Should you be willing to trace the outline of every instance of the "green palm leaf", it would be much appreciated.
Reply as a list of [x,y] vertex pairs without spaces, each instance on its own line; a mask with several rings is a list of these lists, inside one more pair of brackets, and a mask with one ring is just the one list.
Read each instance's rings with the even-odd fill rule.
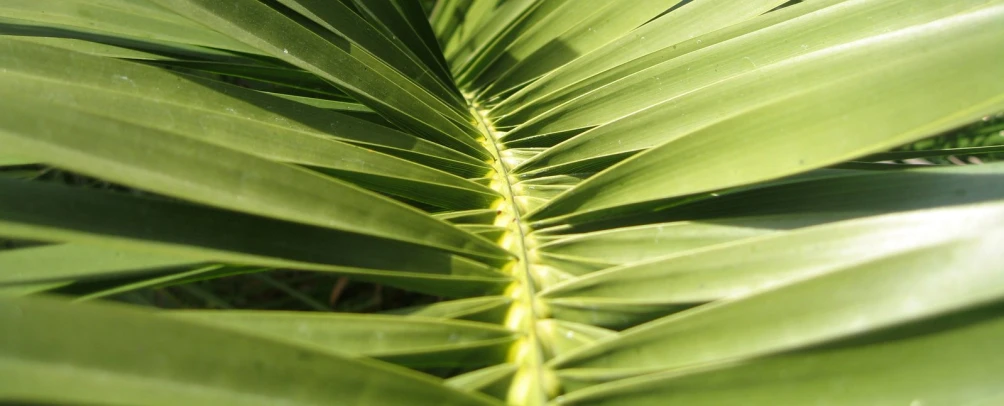
[[35,404],[658,405],[897,404],[994,405],[1003,398],[995,379],[1004,369],[996,347],[1002,338],[1004,167],[1000,162],[1004,116],[1004,2],[997,0],[632,1],[500,0],[96,0],[0,0],[0,277],[0,402]]
[[[417,404],[490,405],[499,403],[485,397],[452,390],[432,379],[381,363],[336,355],[315,345],[299,345],[292,341],[269,339],[187,322],[136,310],[107,305],[69,306],[47,299],[24,299],[16,301],[0,298],[0,320],[18,334],[5,336],[0,345],[3,354],[4,398],[22,402],[102,402],[158,404],[266,404],[284,403],[310,405],[336,402],[351,404],[390,404],[406,402]],[[144,342],[142,347],[133,346],[136,339]],[[227,348],[222,354],[217,348]]]

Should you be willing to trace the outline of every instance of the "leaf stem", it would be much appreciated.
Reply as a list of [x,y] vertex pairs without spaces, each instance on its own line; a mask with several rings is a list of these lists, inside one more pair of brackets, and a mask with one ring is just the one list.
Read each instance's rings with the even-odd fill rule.
[[510,169],[503,158],[504,146],[498,142],[496,132],[481,110],[471,106],[471,112],[484,136],[482,142],[494,158],[492,165],[494,169],[492,187],[504,197],[495,205],[498,215],[494,224],[508,229],[499,243],[502,247],[514,253],[518,258],[506,268],[515,280],[507,292],[514,301],[505,321],[506,327],[523,334],[523,338],[516,343],[510,352],[509,361],[518,366],[507,396],[507,404],[521,406],[535,406],[544,404],[558,393],[557,382],[552,372],[544,365],[546,358],[536,327],[546,311],[536,299],[536,289],[530,261],[529,248],[532,242],[529,236],[529,226],[523,221],[521,212],[516,200],[521,194],[509,174]]

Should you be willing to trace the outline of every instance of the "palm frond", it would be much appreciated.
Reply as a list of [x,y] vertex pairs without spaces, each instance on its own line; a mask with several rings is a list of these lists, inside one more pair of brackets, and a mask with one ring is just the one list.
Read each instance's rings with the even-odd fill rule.
[[[1000,394],[1003,280],[1004,164],[999,163],[1004,105],[1004,2],[997,0],[694,0],[690,1],[440,0],[433,5],[409,0],[0,0],[0,281],[0,401],[31,404],[556,405],[997,404]],[[372,298],[347,305],[345,293],[365,284]]]

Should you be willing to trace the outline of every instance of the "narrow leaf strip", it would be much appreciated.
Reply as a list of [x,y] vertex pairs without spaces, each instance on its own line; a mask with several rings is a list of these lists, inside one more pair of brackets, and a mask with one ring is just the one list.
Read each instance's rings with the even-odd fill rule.
[[378,362],[338,356],[315,346],[279,339],[270,339],[183,321],[119,305],[97,304],[69,304],[51,299],[37,298],[8,299],[0,297],[0,326],[5,333],[0,340],[0,397],[26,402],[61,403],[111,403],[142,405],[179,404],[250,405],[313,405],[322,404],[365,405],[410,404],[492,405],[499,403],[486,397],[452,390],[433,378]]

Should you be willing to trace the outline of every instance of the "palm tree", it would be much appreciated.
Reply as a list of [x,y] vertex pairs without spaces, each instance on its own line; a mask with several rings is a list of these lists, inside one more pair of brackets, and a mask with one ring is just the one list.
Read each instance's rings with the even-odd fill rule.
[[[1004,301],[1004,165],[937,165],[940,158],[1000,153],[1004,102],[1004,0],[438,0],[428,17],[420,1],[396,0],[2,0],[0,8],[0,233],[10,247],[0,252],[0,400],[14,404],[209,405],[994,405],[1004,403]],[[204,286],[240,274],[294,296],[316,310],[330,307],[280,275],[337,276],[426,296],[378,313],[249,310]],[[169,292],[168,285],[206,302],[202,309],[159,310],[136,292]],[[932,144],[931,136],[945,136],[968,141]]]

